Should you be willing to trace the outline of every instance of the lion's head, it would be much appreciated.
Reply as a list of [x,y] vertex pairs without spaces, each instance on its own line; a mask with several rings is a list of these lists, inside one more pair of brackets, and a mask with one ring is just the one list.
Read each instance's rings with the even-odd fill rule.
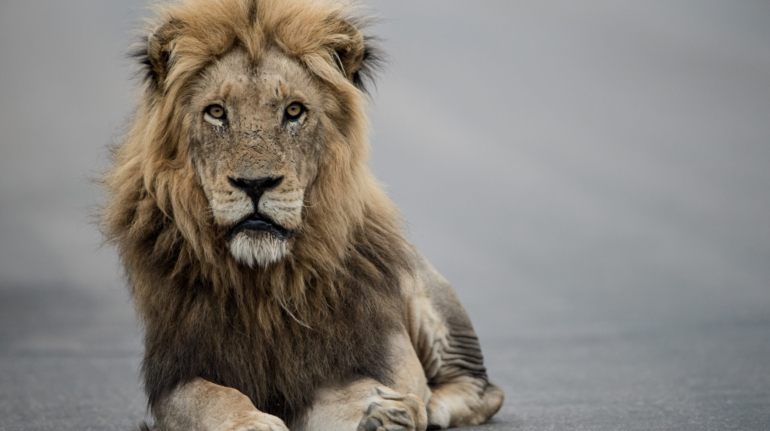
[[333,100],[333,95],[298,62],[276,47],[270,47],[260,52],[259,60],[254,61],[243,48],[235,48],[203,69],[192,90],[184,115],[190,119],[190,157],[209,205],[214,224],[224,231],[231,255],[244,264],[265,267],[282,259],[290,253],[293,233],[301,229],[303,224],[303,207],[313,203],[306,200],[306,193],[316,178],[326,136],[333,132],[325,100]]
[[[133,282],[151,266],[157,274],[176,274],[187,270],[193,278],[201,274],[214,282],[231,283],[235,273],[251,268],[274,274],[303,272],[318,279],[324,270],[337,271],[357,253],[371,254],[354,244],[363,232],[400,239],[396,212],[369,172],[366,103],[363,83],[377,59],[360,29],[362,20],[353,19],[348,4],[327,0],[192,0],[160,6],[136,54],[144,68],[146,85],[126,141],[116,148],[113,165],[105,181],[110,198],[101,216],[106,236],[118,245]],[[305,285],[307,276],[295,281]]]

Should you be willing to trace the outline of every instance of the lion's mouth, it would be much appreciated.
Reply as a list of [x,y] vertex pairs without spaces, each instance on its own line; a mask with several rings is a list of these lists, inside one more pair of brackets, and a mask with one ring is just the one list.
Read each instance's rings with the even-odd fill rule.
[[261,231],[269,233],[283,240],[288,240],[293,232],[281,226],[269,218],[258,213],[254,213],[235,225],[230,231],[227,240],[232,241],[239,233],[247,231]]

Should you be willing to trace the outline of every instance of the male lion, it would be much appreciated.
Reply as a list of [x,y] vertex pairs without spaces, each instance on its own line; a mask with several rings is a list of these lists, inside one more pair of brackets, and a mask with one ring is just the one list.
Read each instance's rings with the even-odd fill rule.
[[479,344],[469,319],[451,287],[402,236],[399,214],[373,178],[368,165],[366,98],[362,85],[377,58],[348,5],[329,0],[191,0],[161,5],[138,54],[146,73],[145,88],[127,138],[117,148],[104,184],[110,196],[101,216],[106,237],[118,247],[145,331],[144,380],[157,430],[419,430],[480,424],[497,412],[503,402],[503,391],[488,380]]

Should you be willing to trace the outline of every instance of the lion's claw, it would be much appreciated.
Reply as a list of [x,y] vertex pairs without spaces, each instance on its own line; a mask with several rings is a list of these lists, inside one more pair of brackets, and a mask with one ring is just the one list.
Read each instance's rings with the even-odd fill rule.
[[364,427],[364,431],[380,431],[384,430],[389,431],[407,431],[407,429],[402,426],[398,425],[384,425],[380,419],[373,417],[368,418]]
[[364,429],[364,431],[377,431],[378,428],[383,425],[381,421],[380,420],[376,418],[370,417],[366,422]]

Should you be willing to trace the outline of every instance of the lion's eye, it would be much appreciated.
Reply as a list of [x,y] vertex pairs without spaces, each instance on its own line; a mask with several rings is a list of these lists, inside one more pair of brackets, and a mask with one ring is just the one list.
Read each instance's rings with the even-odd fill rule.
[[301,103],[295,102],[287,107],[285,111],[286,118],[291,121],[296,120],[305,112],[306,108]]
[[215,119],[223,119],[225,116],[225,111],[223,107],[219,105],[215,104],[211,105],[206,108],[205,113]]

